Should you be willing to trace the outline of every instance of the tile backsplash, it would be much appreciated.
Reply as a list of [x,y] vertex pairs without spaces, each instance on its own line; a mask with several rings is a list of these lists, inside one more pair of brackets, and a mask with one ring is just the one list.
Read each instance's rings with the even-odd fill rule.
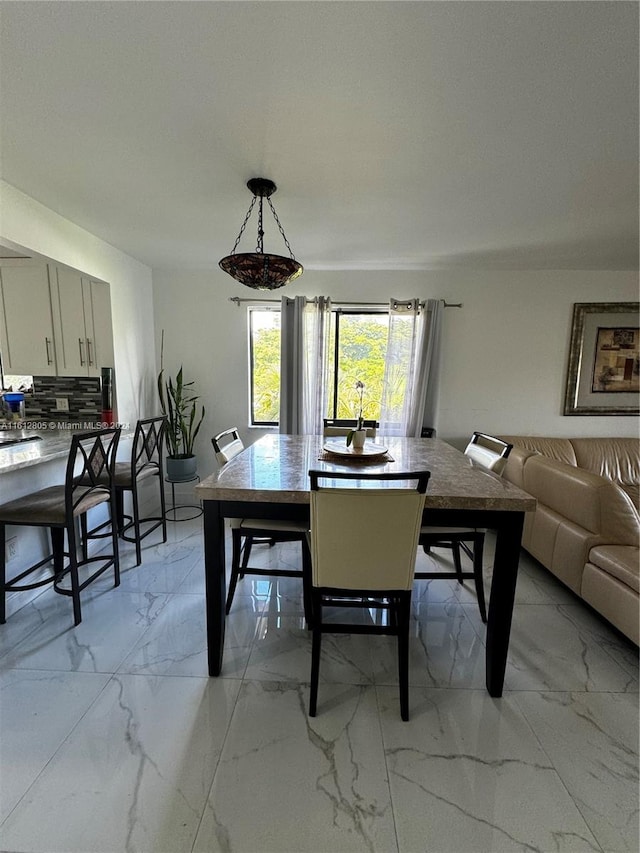
[[[25,394],[25,416],[27,420],[62,421],[80,420],[90,422],[100,421],[101,415],[101,381],[99,377],[69,377],[33,376],[33,394]],[[69,411],[57,409],[56,398],[67,398]]]

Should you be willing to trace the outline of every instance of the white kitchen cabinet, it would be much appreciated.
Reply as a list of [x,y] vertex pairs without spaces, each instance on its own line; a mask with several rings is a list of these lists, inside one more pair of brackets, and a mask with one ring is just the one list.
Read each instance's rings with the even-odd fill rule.
[[104,282],[87,279],[83,279],[83,300],[85,305],[90,305],[94,349],[92,355],[92,360],[96,370],[92,375],[99,375],[102,367],[114,367],[113,332],[112,325],[110,285]]
[[56,375],[56,356],[48,275],[46,265],[3,265],[0,269],[0,347],[4,372],[9,374]]
[[70,269],[49,265],[57,358],[57,376],[100,376],[101,367],[113,367],[113,346],[110,295],[110,289],[107,283],[92,280]]

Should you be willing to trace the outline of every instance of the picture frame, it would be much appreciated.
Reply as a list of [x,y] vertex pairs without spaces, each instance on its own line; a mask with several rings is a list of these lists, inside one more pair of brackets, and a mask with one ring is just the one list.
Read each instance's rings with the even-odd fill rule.
[[640,413],[640,322],[638,302],[626,302],[620,303],[605,302],[601,303],[574,303],[564,406],[564,415],[636,415]]

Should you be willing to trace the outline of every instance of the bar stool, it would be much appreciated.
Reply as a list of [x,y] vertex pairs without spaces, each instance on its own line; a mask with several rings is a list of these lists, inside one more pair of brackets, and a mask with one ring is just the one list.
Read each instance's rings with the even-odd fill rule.
[[[115,489],[113,483],[115,460],[120,431],[118,427],[73,434],[67,464],[64,485],[55,485],[0,505],[0,624],[6,622],[6,592],[34,589],[52,582],[55,592],[72,597],[73,601],[74,625],[81,623],[80,592],[112,566],[114,574],[114,587],[120,584]],[[7,524],[19,526],[49,527],[53,551],[47,557],[7,580],[5,553],[6,529]],[[88,541],[83,541],[82,560],[78,561],[78,546],[76,534],[76,518],[86,525],[86,512],[101,504],[108,504],[112,547],[112,553],[88,556]],[[24,579],[53,560],[53,574],[30,583],[21,583]],[[78,568],[96,562],[104,563],[87,578],[80,583]],[[61,581],[70,575],[70,588],[61,587]],[[67,533],[67,551],[63,548]]]
[[[141,543],[144,538],[161,526],[163,533],[163,543],[167,541],[167,534],[163,477],[163,446],[166,427],[166,420],[164,416],[137,420],[132,447],[131,462],[115,462],[114,481],[118,519],[118,530],[120,537],[126,541],[135,543],[136,551],[136,566],[141,565]],[[140,483],[153,477],[157,479],[160,502],[160,515],[151,515],[141,518],[139,504],[138,488]],[[132,504],[132,515],[124,514],[124,492],[131,492]],[[152,524],[141,534],[141,524]],[[133,536],[128,533],[133,527]]]

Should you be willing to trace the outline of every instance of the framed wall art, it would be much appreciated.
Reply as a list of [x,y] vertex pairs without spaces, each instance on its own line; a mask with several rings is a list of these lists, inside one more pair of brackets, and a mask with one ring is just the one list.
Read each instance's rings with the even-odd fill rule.
[[640,323],[638,302],[605,303],[575,303],[574,307],[564,406],[564,415],[636,415],[640,413]]

